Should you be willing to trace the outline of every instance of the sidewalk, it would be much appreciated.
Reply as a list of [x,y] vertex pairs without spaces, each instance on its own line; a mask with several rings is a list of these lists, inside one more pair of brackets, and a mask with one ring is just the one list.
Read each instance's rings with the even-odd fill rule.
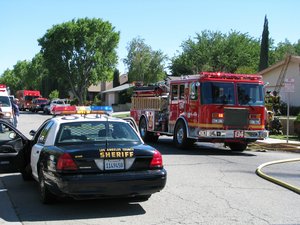
[[285,140],[270,138],[268,138],[264,140],[259,140],[253,143],[250,143],[249,146],[250,149],[259,150],[266,151],[264,150],[281,151],[288,151],[300,153],[300,141],[295,141]]

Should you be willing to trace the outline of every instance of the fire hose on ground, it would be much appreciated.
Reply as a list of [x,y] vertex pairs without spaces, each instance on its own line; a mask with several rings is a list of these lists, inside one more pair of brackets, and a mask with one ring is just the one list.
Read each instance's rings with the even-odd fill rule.
[[291,162],[295,162],[300,161],[300,158],[294,158],[296,159],[292,159],[282,160],[274,161],[266,163],[263,164],[259,166],[256,170],[256,174],[261,177],[276,184],[288,189],[298,194],[300,194],[300,188],[293,185],[289,184],[285,182],[270,176],[262,172],[261,169],[267,166],[278,164]]

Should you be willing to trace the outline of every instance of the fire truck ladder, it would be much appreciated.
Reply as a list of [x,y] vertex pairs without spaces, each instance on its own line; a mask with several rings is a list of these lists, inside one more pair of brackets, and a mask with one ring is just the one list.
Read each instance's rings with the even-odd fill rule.
[[291,55],[287,55],[289,56],[286,56],[284,64],[282,68],[276,84],[274,91],[278,92],[276,93],[279,94],[281,89],[281,88],[283,85],[286,74],[287,69],[291,58]]

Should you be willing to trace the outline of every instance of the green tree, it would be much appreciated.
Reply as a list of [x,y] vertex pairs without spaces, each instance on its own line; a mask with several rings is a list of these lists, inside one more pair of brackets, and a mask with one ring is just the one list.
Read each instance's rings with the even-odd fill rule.
[[31,80],[25,79],[31,76],[29,74],[31,63],[31,61],[23,60],[24,61],[19,61],[14,65],[13,70],[13,75],[18,82],[17,87],[18,90],[27,89],[32,89],[32,80],[30,79]]
[[23,78],[31,82],[32,86],[33,89],[42,91],[41,92],[42,96],[48,96],[50,92],[54,89],[48,79],[49,75],[48,69],[46,68],[44,64],[44,60],[41,54],[39,53],[35,55],[35,56],[32,60],[29,69],[28,74]]
[[46,90],[44,88],[49,86],[49,83],[45,83],[43,86],[42,79],[47,76],[48,72],[43,65],[43,60],[42,55],[38,54],[30,61],[22,60],[24,61],[18,61],[14,66],[12,70],[6,70],[2,75],[0,79],[1,79],[1,83],[5,83],[6,85],[10,87],[10,89],[13,94],[18,90],[24,89],[28,89],[41,90],[44,96],[44,94],[42,90]]
[[271,65],[279,61],[284,60],[285,56],[288,55],[299,55],[297,52],[297,44],[293,44],[289,41],[287,39],[283,42],[279,42],[276,47],[274,47],[272,51],[270,53],[270,60],[269,58],[270,65]]
[[259,41],[248,36],[248,34],[244,34],[234,31],[229,32],[229,34],[223,34],[220,32],[214,32],[206,30],[196,34],[194,40],[190,38],[182,43],[182,53],[172,58],[170,69],[174,76],[184,75],[193,73],[194,74],[204,71],[214,71],[231,72],[233,73],[244,68],[255,73],[257,69],[257,65],[259,58]]
[[123,61],[128,69],[128,76],[129,82],[138,81],[142,81],[146,84],[153,83],[163,79],[165,76],[164,67],[164,63],[167,57],[160,51],[153,51],[150,46],[146,45],[144,42],[144,40],[138,37],[133,39],[128,45],[127,48],[128,52],[127,57]]
[[263,29],[261,42],[260,49],[260,59],[259,64],[258,71],[261,71],[267,68],[268,67],[269,57],[269,38],[268,21],[267,16],[265,16]]
[[100,19],[91,19],[85,18],[69,21],[52,27],[43,37],[38,40],[45,62],[45,64],[50,74],[62,84],[63,84],[65,89],[69,89],[78,100],[80,105],[86,101],[87,90],[90,85],[95,84],[95,85],[100,81],[112,80],[113,70],[117,62],[116,48],[119,41],[119,34],[111,24]]
[[5,85],[10,88],[11,94],[15,94],[17,90],[19,90],[21,88],[20,83],[20,79],[14,75],[14,71],[9,69],[8,69],[4,71],[4,72],[0,78],[0,83]]
[[52,93],[49,94],[49,98],[50,100],[54,99],[59,98],[59,91],[58,90],[54,90],[50,92]]

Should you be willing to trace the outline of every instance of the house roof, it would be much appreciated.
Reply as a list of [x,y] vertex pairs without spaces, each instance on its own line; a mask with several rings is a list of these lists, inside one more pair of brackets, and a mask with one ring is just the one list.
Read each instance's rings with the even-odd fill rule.
[[[263,75],[273,70],[279,68],[277,67],[281,67],[285,62],[285,59],[282,59],[284,60],[278,62],[259,72],[260,75]],[[291,56],[291,57],[290,61],[293,62],[300,63],[300,56]],[[287,55],[286,57],[288,57]]]
[[101,94],[115,92],[119,92],[127,89],[134,86],[132,85],[134,84],[130,84],[126,83],[128,84],[124,84],[114,88],[104,91],[101,92]]

